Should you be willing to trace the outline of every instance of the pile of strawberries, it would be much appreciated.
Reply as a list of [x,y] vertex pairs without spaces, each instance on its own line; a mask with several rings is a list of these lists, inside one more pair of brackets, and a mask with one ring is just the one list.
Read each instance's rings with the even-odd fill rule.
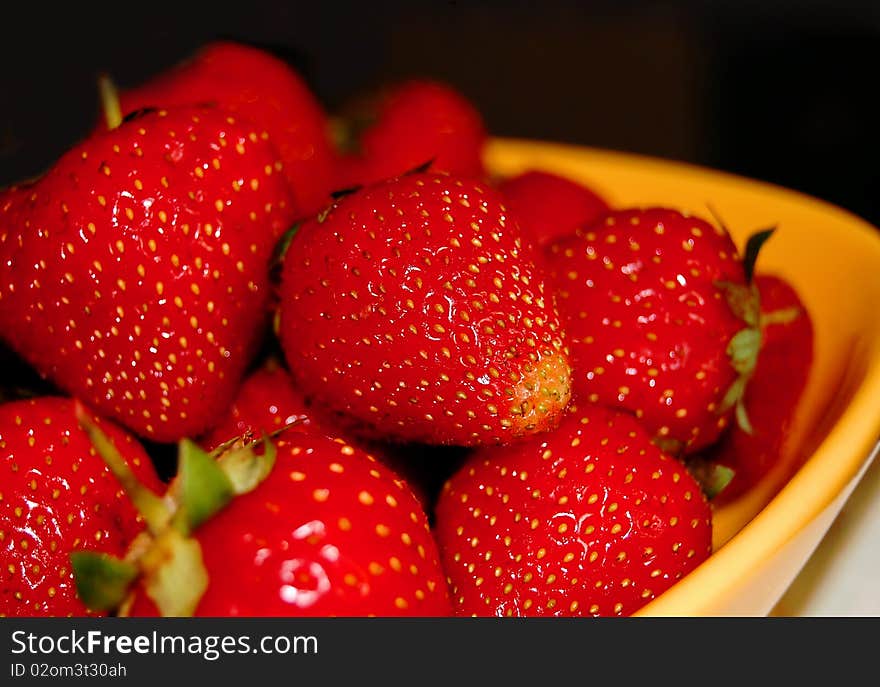
[[[34,371],[45,384],[34,394],[8,388],[0,413],[0,609],[2,615],[541,615],[630,615],[700,564],[712,552],[712,500],[742,492],[772,461],[810,363],[811,329],[795,292],[777,278],[753,275],[757,250],[771,232],[756,233],[741,256],[723,225],[669,208],[617,208],[579,183],[537,169],[509,179],[490,178],[481,161],[487,134],[481,116],[461,94],[429,80],[393,85],[353,117],[332,122],[294,70],[265,52],[234,43],[213,43],[176,69],[118,95],[105,81],[104,120],[41,178],[0,192],[0,336],[8,348],[4,359]],[[156,468],[169,446],[177,446],[177,470],[159,479]]]

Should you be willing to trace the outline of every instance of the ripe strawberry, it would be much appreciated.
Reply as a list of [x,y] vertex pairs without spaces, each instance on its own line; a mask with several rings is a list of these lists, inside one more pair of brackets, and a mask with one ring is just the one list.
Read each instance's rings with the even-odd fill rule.
[[297,430],[316,427],[312,413],[301,394],[295,387],[287,371],[276,364],[262,366],[245,378],[234,401],[228,410],[199,442],[205,449],[212,450],[232,439],[241,437],[248,441],[260,439],[263,433],[270,434],[292,423],[297,423],[290,429]]
[[170,529],[153,528],[154,538],[136,561],[142,573],[123,609],[129,615],[270,616],[349,616],[450,615],[449,599],[436,548],[424,512],[405,484],[368,454],[340,440],[305,431],[282,433],[261,457],[247,449],[221,457],[218,462],[195,449],[181,452],[181,476],[172,489],[184,518],[171,521]]
[[324,218],[305,223],[293,239],[282,271],[279,335],[291,372],[306,396],[373,429],[378,435],[405,441],[467,445],[503,442],[554,426],[569,397],[569,368],[554,304],[534,263],[531,245],[523,241],[515,220],[509,216],[498,193],[476,182],[455,177],[421,173],[379,184],[340,199]]
[[445,486],[437,507],[436,535],[456,615],[523,616],[627,616],[674,584],[709,555],[711,547],[711,512],[700,488],[678,461],[662,453],[650,441],[650,437],[632,416],[592,405],[580,410],[572,409],[555,432],[537,436],[520,445],[479,448]]
[[783,454],[797,403],[805,387],[813,357],[813,328],[808,312],[793,287],[782,278],[768,275],[756,275],[755,283],[761,294],[761,313],[762,345],[756,369],[745,391],[744,402],[754,430],[749,434],[735,424],[721,437],[720,441],[703,452],[701,458],[726,467],[733,471],[732,479],[715,499],[718,504],[730,502],[756,484],[777,462]]
[[755,322],[748,322],[757,312],[757,294],[747,285],[746,270],[728,233],[698,218],[665,208],[616,210],[572,237],[557,240],[549,246],[548,262],[570,340],[575,390],[584,399],[633,411],[666,450],[692,452],[715,441],[736,407],[757,355]]
[[[330,415],[320,412],[311,406],[296,387],[288,372],[275,361],[270,361],[245,378],[232,405],[216,426],[198,442],[207,450],[213,450],[240,436],[246,442],[258,440],[265,434],[270,434],[290,425],[289,431],[305,431],[339,437],[346,433]],[[434,475],[424,474],[419,461],[413,459],[414,447],[394,447],[384,444],[346,437],[347,442],[368,452],[405,480],[425,509],[431,501],[426,485]]]
[[202,431],[219,409],[228,406],[262,332],[268,291],[268,267],[275,242],[291,221],[291,200],[273,149],[259,132],[212,108],[186,108],[148,113],[91,138],[65,154],[43,178],[0,199],[0,332],[9,345],[58,386],[148,439],[167,441]]
[[543,246],[551,242],[574,234],[576,230],[594,222],[610,209],[608,203],[589,187],[566,178],[546,171],[532,170],[504,180],[498,187],[507,200],[507,205],[518,218],[523,230],[529,232],[537,244]]
[[320,104],[301,77],[285,62],[262,50],[233,42],[217,41],[206,45],[189,60],[141,85],[120,94],[121,113],[125,115],[141,109],[212,103],[257,128],[258,132],[267,131],[277,151],[294,197],[290,209],[296,218],[310,215],[329,204],[334,172],[334,153],[329,138],[326,116]]
[[431,170],[479,178],[484,172],[482,156],[487,134],[482,117],[472,103],[448,85],[428,80],[414,80],[398,84],[379,96],[374,112],[357,115],[369,122],[361,131],[355,132],[357,153],[342,158],[337,186],[344,188],[373,183],[397,176],[431,162]]
[[[0,616],[83,616],[89,611],[77,597],[69,557],[72,550],[82,548],[122,554],[144,526],[119,483],[96,454],[88,437],[79,427],[72,400],[59,397],[43,397],[0,405],[0,472]],[[156,493],[162,489],[149,458],[140,445],[128,433],[95,418],[143,482]]]

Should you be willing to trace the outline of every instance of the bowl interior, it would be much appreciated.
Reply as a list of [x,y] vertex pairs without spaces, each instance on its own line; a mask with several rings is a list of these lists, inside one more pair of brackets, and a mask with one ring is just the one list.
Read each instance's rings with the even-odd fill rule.
[[761,252],[756,270],[785,278],[797,289],[815,325],[814,362],[786,445],[775,467],[759,486],[715,511],[713,519],[715,553],[702,566],[642,610],[642,615],[767,614],[820,540],[863,471],[880,433],[880,316],[880,231],[854,215],[820,200],[776,186],[689,165],[633,155],[564,145],[495,139],[488,149],[487,161],[492,173],[505,176],[531,169],[546,169],[584,182],[605,196],[613,206],[666,205],[712,220],[712,211],[721,217],[740,247],[752,232],[775,225],[778,229]]

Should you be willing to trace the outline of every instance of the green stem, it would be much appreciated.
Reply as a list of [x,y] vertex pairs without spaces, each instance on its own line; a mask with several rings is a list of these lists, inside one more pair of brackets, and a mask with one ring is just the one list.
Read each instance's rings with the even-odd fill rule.
[[75,408],[77,420],[90,439],[95,449],[121,485],[137,510],[143,518],[149,531],[154,535],[162,531],[170,520],[171,512],[163,500],[140,482],[109,438],[99,429],[83,405],[77,401]]
[[118,91],[111,78],[106,74],[101,74],[98,79],[98,86],[102,108],[107,126],[111,130],[117,128],[123,121]]

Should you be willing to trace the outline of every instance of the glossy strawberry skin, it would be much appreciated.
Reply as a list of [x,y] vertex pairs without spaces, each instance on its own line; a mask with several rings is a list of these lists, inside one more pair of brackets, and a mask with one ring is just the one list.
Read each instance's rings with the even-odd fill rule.
[[[15,617],[39,616],[48,617],[92,615],[77,597],[69,556],[72,551],[82,549],[121,555],[144,526],[117,481],[94,451],[88,437],[78,424],[72,400],[60,397],[42,397],[0,405],[0,493],[0,616]],[[155,493],[161,493],[162,488],[147,454],[132,436],[109,423],[95,418],[140,480]]]
[[359,154],[343,157],[337,187],[343,188],[374,183],[398,176],[431,162],[431,171],[445,172],[464,176],[481,177],[484,173],[482,154],[488,137],[481,113],[460,93],[446,84],[427,80],[415,80],[397,84],[381,96],[371,125],[361,131],[358,141]]
[[312,214],[329,204],[335,170],[334,154],[329,140],[326,116],[320,104],[301,77],[283,61],[262,50],[230,41],[216,41],[206,45],[189,60],[137,87],[120,93],[120,105],[124,115],[145,108],[164,108],[212,103],[256,127],[259,133],[268,132],[283,164],[283,172],[289,182],[293,198],[291,209],[297,218]]
[[746,389],[744,400],[753,431],[749,435],[734,423],[719,442],[705,451],[705,455],[712,460],[730,468],[734,471],[733,479],[714,500],[719,505],[732,501],[752,487],[775,465],[785,450],[797,405],[806,385],[813,358],[813,327],[808,311],[793,286],[778,276],[757,274],[754,281],[761,295],[761,312],[765,315],[791,309],[799,311],[790,321],[768,324],[763,327],[763,341],[756,369]]
[[711,511],[699,487],[678,461],[660,452],[633,417],[598,406],[587,406],[579,411],[572,408],[557,430],[519,445],[478,449],[445,486],[437,507],[436,536],[449,580],[454,610],[457,615],[500,616],[629,616],[676,582],[708,556],[711,548]]
[[[222,617],[333,616],[445,616],[451,613],[444,576],[424,512],[403,481],[364,452],[338,440],[310,432],[288,432],[277,439],[277,459],[271,474],[253,491],[238,498],[195,532],[211,582],[195,611],[198,616]],[[131,615],[156,615],[152,601],[138,591]]]
[[529,233],[538,245],[543,246],[555,240],[574,235],[576,231],[597,220],[610,209],[607,201],[591,188],[559,175],[539,170],[531,170],[504,180],[499,186],[507,201],[508,206],[517,217],[524,230]]
[[554,303],[534,262],[531,246],[523,242],[515,220],[508,216],[498,194],[480,183],[446,175],[414,174],[361,190],[340,200],[323,221],[306,222],[292,240],[282,272],[279,337],[292,375],[306,396],[376,431],[380,436],[405,441],[467,445],[505,441],[554,426],[568,398],[568,365]]
[[55,384],[141,435],[157,441],[170,441],[202,431],[216,413],[229,403],[263,331],[268,291],[268,267],[275,242],[291,221],[291,199],[274,152],[258,131],[215,109],[188,108],[144,114],[112,131],[96,135],[69,151],[43,178],[0,199],[0,332],[9,345]]
[[657,439],[693,452],[714,442],[731,417],[721,409],[722,400],[737,376],[726,350],[731,337],[746,326],[731,310],[719,281],[742,285],[746,279],[735,246],[727,233],[698,218],[665,208],[616,210],[572,237],[551,242],[546,256],[569,338],[574,374],[574,388],[579,398],[634,412]]

